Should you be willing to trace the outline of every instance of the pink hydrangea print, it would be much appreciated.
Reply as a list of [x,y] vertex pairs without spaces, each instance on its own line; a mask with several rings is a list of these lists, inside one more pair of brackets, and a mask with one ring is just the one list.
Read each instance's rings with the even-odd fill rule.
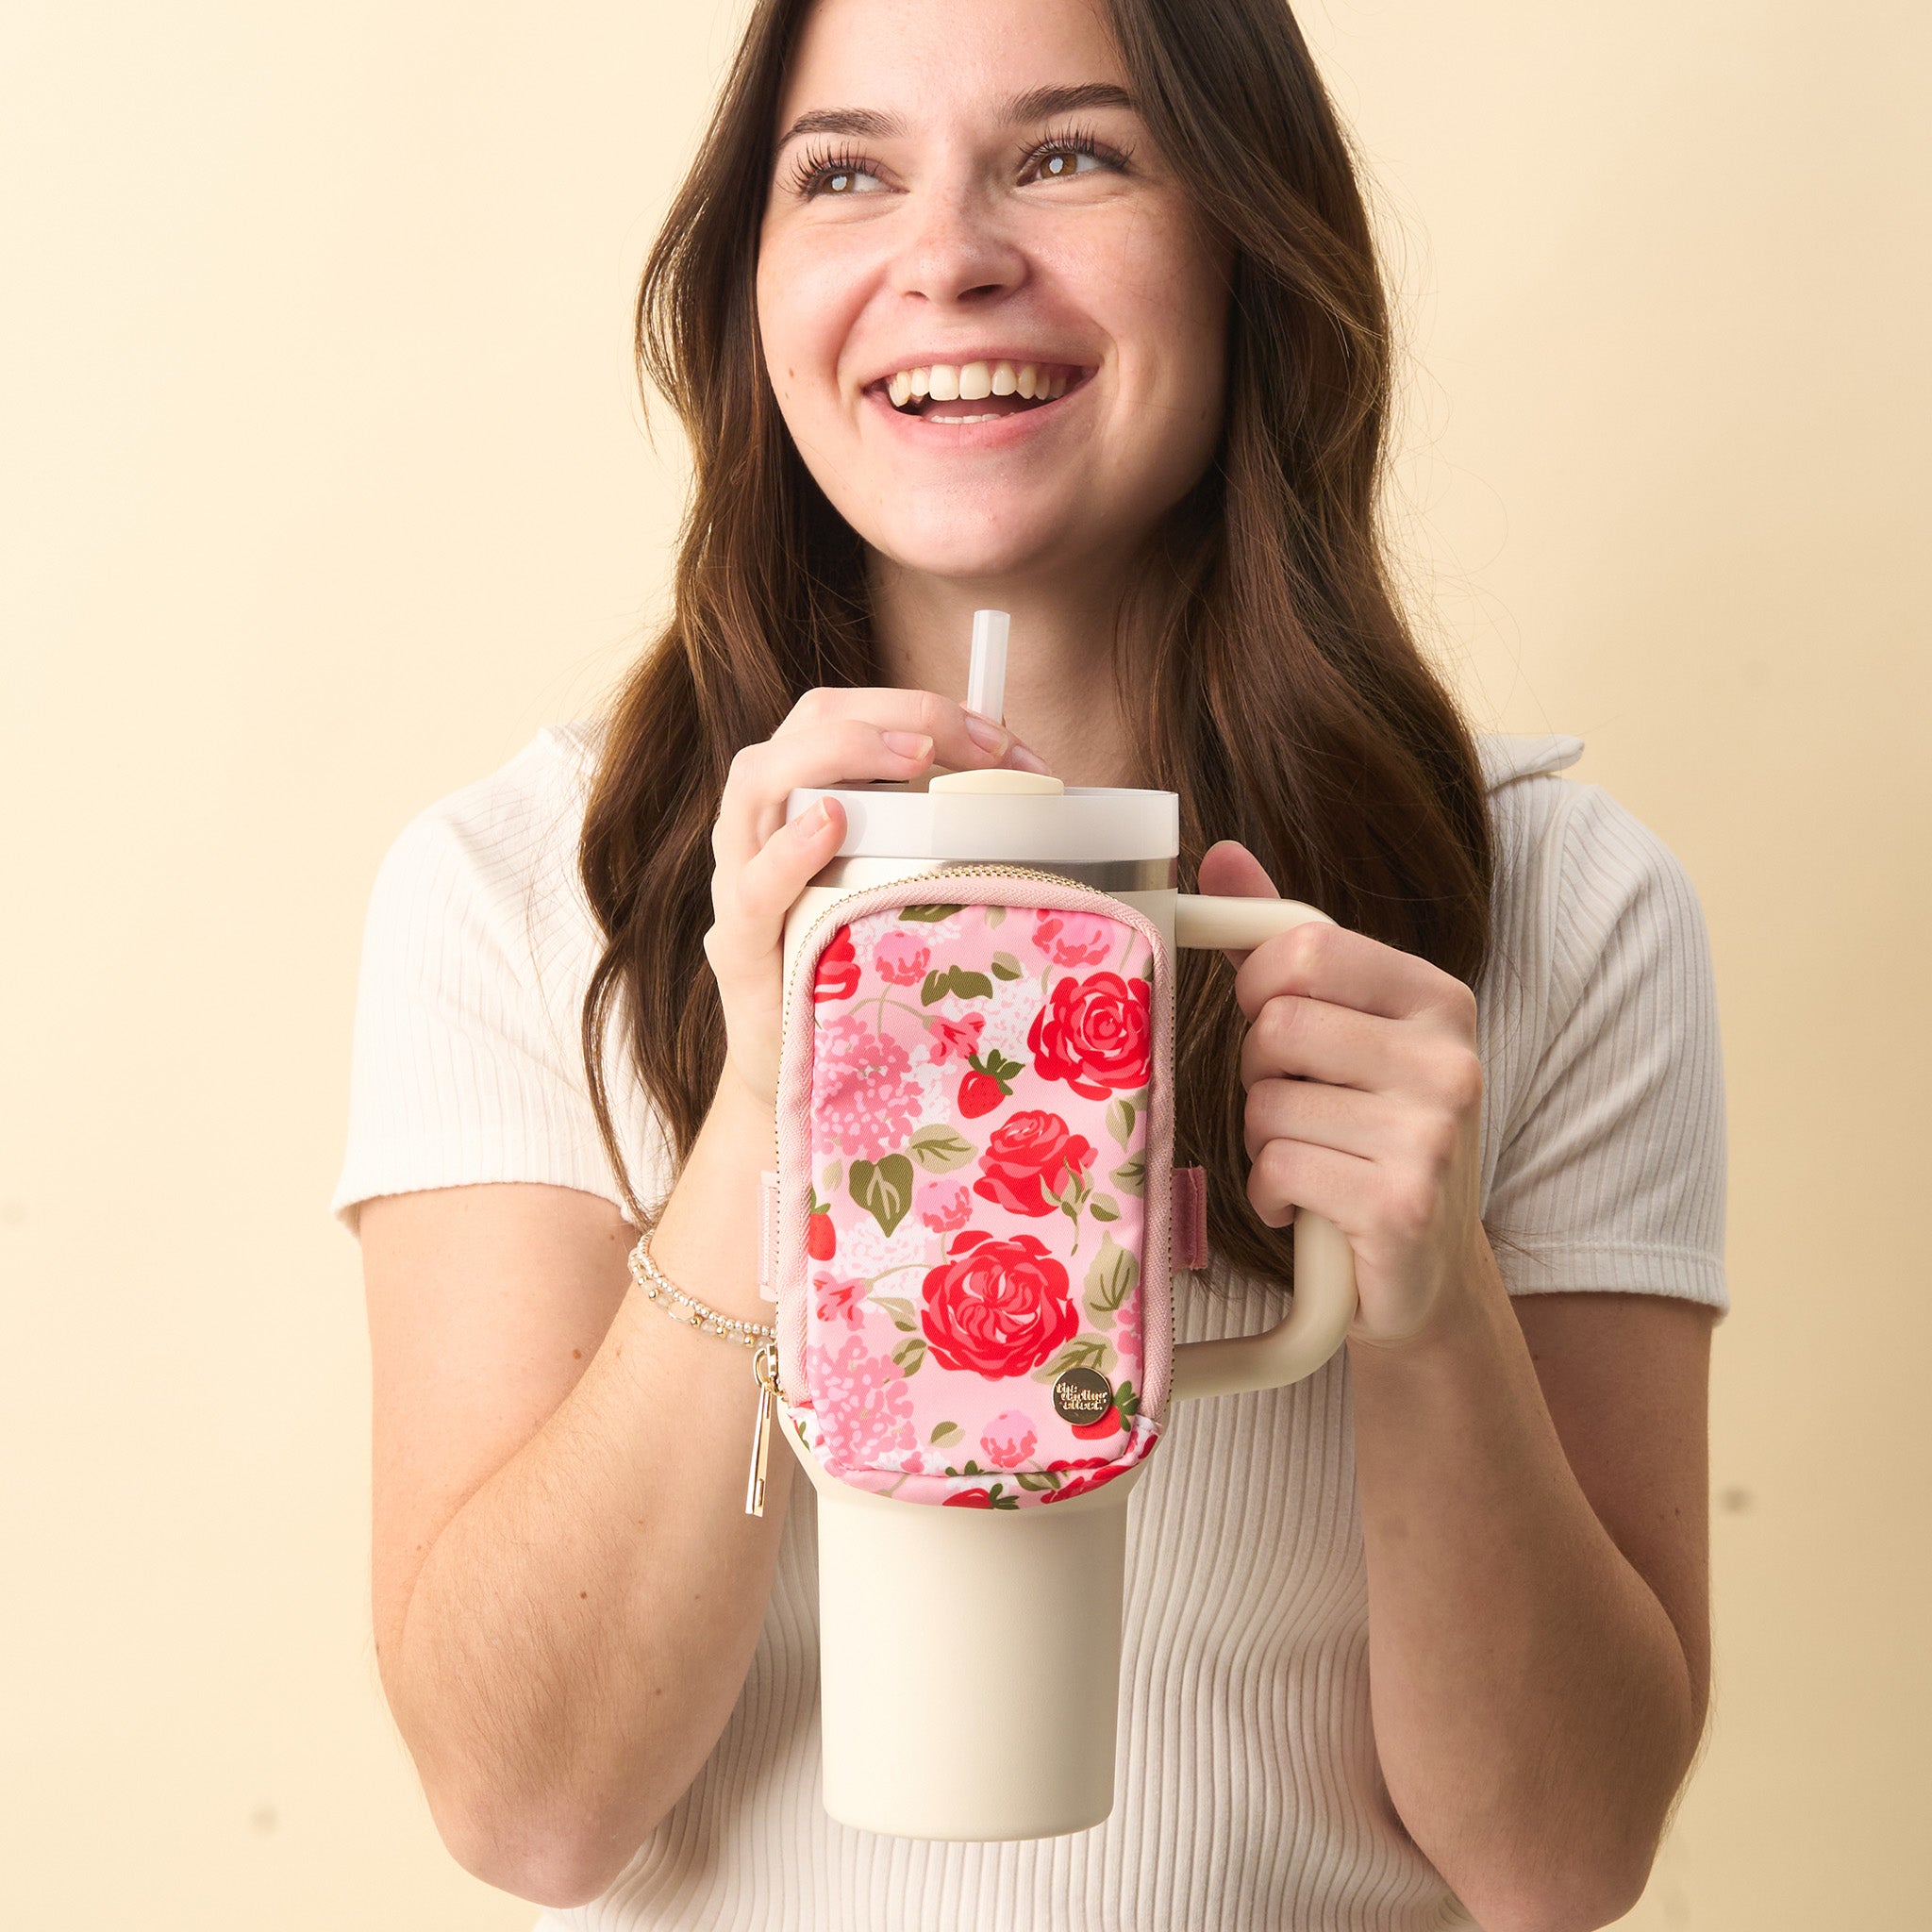
[[942,1063],[955,1053],[962,1059],[968,1059],[978,1051],[986,1018],[982,1012],[971,1012],[956,1018],[939,1014],[930,1015],[926,1021],[930,1041],[930,1058],[935,1063]]
[[877,1463],[889,1455],[898,1455],[914,1448],[911,1392],[898,1365],[888,1356],[874,1356],[867,1350],[862,1336],[854,1333],[835,1349],[813,1345],[808,1348],[809,1378],[820,1423],[827,1440],[843,1461]]
[[917,1208],[922,1224],[934,1232],[948,1233],[965,1226],[971,1215],[973,1202],[966,1187],[956,1181],[939,1179],[921,1184],[917,1193]]
[[1033,930],[1034,947],[1056,965],[1067,968],[1105,961],[1115,941],[1111,924],[1094,915],[1058,908],[1040,908],[1035,911]]
[[865,1015],[846,1012],[821,1028],[815,1048],[818,1069],[815,1077],[815,1137],[822,1144],[834,1140],[843,1155],[872,1158],[902,1147],[911,1134],[920,1108],[920,1094],[906,1047],[891,1034],[878,1031]]
[[880,940],[874,951],[874,966],[881,978],[891,984],[903,987],[920,984],[928,968],[931,951],[925,941],[900,928],[894,928]]
[[987,1460],[997,1468],[1010,1470],[1019,1467],[1033,1455],[1037,1446],[1037,1434],[1030,1419],[1020,1411],[1005,1411],[988,1424],[980,1438],[980,1448]]

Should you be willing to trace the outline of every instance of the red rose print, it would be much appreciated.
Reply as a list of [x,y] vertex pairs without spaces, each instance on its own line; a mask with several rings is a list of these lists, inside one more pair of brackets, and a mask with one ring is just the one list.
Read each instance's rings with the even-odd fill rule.
[[991,1508],[994,1507],[988,1490],[984,1488],[974,1488],[946,1496],[943,1500],[943,1507],[958,1507]]
[[846,998],[858,988],[860,972],[848,924],[839,928],[832,941],[821,954],[814,978],[813,1000],[819,1002]]
[[1134,1090],[1148,1082],[1151,1052],[1151,988],[1145,979],[1125,980],[1113,972],[1100,972],[1083,979],[1062,978],[1052,985],[1049,1003],[1036,1015],[1028,1038],[1038,1073],[1045,1079],[1064,1079],[1075,1092],[1091,1099],[1108,1099],[1110,1091]]
[[1072,1133],[1064,1120],[1052,1112],[1020,1111],[991,1134],[981,1161],[982,1176],[974,1183],[974,1192],[1011,1211],[1027,1216],[1044,1216],[1059,1210],[1052,1192],[1085,1175],[1092,1164],[1094,1149],[1085,1138]]
[[1031,1234],[996,1240],[982,1229],[968,1229],[955,1237],[948,1251],[950,1257],[924,1276],[922,1326],[934,1357],[948,1369],[975,1372],[990,1380],[1027,1375],[1078,1332],[1079,1319],[1070,1300],[1068,1272]]
[[1006,1096],[999,1083],[984,1072],[973,1071],[966,1074],[961,1080],[958,1102],[960,1113],[969,1118],[982,1116],[997,1108]]

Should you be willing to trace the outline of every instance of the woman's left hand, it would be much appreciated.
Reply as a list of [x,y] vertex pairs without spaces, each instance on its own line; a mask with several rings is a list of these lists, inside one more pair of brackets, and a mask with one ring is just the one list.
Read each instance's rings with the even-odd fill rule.
[[[1359,1304],[1350,1340],[1394,1345],[1423,1336],[1491,1259],[1479,1214],[1482,1067],[1476,1045],[1476,1002],[1469,987],[1416,956],[1335,925],[1310,922],[1230,958],[1237,967],[1236,999],[1250,1024],[1241,1054],[1250,1200],[1264,1224],[1285,1226],[1299,1205],[1337,1224],[1354,1250]],[[1259,862],[1238,841],[1223,841],[1202,859],[1199,891],[1225,896],[1280,896]]]

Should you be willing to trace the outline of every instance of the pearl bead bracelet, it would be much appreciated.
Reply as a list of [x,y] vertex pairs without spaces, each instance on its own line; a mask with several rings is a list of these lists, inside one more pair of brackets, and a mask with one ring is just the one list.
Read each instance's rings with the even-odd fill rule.
[[632,1279],[647,1298],[659,1305],[670,1319],[756,1349],[763,1342],[775,1341],[775,1328],[769,1324],[744,1322],[724,1315],[675,1287],[661,1272],[649,1253],[650,1230],[645,1230],[631,1252],[628,1261]]
[[659,1270],[649,1253],[650,1230],[646,1228],[631,1252],[628,1262],[632,1279],[649,1300],[659,1304],[672,1320],[754,1348],[753,1374],[758,1391],[745,1507],[747,1515],[762,1517],[767,1479],[772,1416],[779,1391],[775,1327],[728,1317],[677,1289]]

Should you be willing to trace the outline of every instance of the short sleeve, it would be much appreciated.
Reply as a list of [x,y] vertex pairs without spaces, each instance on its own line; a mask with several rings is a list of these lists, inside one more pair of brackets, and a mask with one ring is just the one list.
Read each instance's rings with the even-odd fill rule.
[[1545,916],[1549,983],[1541,1051],[1513,1097],[1484,1218],[1510,1292],[1599,1290],[1673,1295],[1727,1309],[1724,1249],[1726,1188],[1725,1107],[1718,1015],[1707,934],[1699,900],[1684,868],[1659,838],[1598,786],[1563,784],[1564,808],[1553,830],[1561,841]]
[[[599,1132],[579,1048],[580,1004],[599,950],[597,933],[575,874],[575,832],[582,821],[558,766],[558,747],[540,740],[497,774],[428,808],[406,826],[380,861],[369,900],[362,941],[352,1041],[346,1150],[328,1210],[352,1233],[358,1233],[359,1203],[375,1195],[485,1182],[536,1181],[574,1188],[609,1199],[630,1219]],[[614,1083],[613,1107],[626,1157],[639,1141],[640,1110],[628,1087]],[[633,1171],[632,1181],[648,1204],[644,1176]]]

